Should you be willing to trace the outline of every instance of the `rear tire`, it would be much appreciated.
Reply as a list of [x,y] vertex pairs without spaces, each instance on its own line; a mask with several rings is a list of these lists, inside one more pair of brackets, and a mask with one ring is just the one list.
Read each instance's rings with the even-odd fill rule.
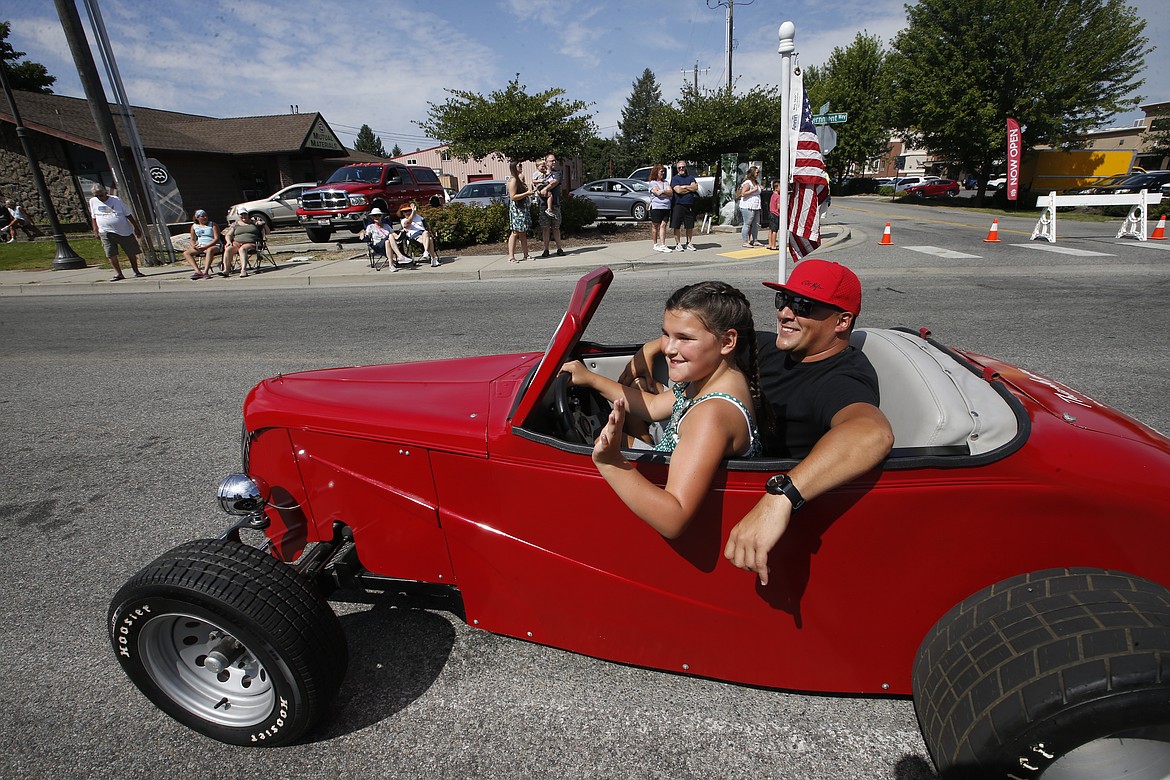
[[340,686],[347,664],[347,649],[341,626],[328,603],[289,566],[252,547],[224,540],[191,541],[164,554],[133,577],[116,594],[108,611],[111,639],[116,656],[133,683],[158,707],[181,723],[206,736],[233,745],[275,746],[293,742],[314,726]]
[[941,618],[920,646],[913,669],[913,699],[922,734],[942,778],[1077,778],[1095,780],[1117,777],[1162,778],[1170,775],[1170,674],[1165,673],[1170,651],[1170,590],[1140,577],[1097,569],[1063,569],[1024,574],[973,594]]
[[325,243],[329,241],[333,231],[329,228],[311,227],[306,227],[306,233],[309,241],[316,243]]
[[648,217],[648,211],[646,205],[640,202],[634,205],[631,212],[632,218],[637,221],[645,221]]

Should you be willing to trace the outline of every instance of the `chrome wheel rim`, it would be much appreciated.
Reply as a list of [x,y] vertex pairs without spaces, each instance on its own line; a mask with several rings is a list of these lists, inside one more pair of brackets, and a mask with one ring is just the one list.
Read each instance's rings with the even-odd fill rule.
[[218,673],[206,665],[208,654],[230,634],[221,627],[202,618],[183,614],[170,614],[154,618],[142,627],[139,648],[144,667],[154,682],[167,697],[189,712],[207,721],[230,727],[248,727],[265,721],[273,711],[275,696],[270,677],[251,650],[245,646],[241,655]]
[[1170,777],[1170,742],[1124,737],[1111,737],[1091,741],[1067,753],[1051,765],[1041,776],[1046,780],[1113,780],[1123,778],[1127,780],[1165,780]]

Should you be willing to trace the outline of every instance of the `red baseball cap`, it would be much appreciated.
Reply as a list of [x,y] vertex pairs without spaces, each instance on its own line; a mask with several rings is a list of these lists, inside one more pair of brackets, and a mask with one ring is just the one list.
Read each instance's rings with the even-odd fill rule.
[[852,270],[838,263],[815,258],[807,258],[796,264],[786,283],[762,282],[765,286],[808,298],[852,313],[855,317],[860,315],[862,292],[860,280]]

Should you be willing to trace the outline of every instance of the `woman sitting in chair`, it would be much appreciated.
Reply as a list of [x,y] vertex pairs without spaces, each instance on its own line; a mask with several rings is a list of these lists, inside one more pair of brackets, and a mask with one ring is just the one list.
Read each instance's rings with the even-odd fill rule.
[[399,210],[403,232],[405,232],[409,239],[418,242],[423,248],[424,253],[423,260],[430,259],[430,267],[438,267],[440,264],[437,251],[433,237],[427,228],[424,218],[418,213],[416,204],[412,202]]
[[230,277],[233,265],[233,256],[238,255],[240,260],[240,278],[246,278],[248,274],[248,253],[257,251],[257,246],[269,232],[267,223],[262,221],[253,222],[247,210],[239,209],[237,215],[237,220],[228,228],[229,236],[229,241],[224,252],[223,263],[223,273],[224,277]]
[[364,240],[375,254],[381,254],[388,258],[390,270],[395,273],[398,269],[397,261],[406,259],[399,250],[394,233],[385,221],[385,213],[376,207],[369,212],[371,220],[359,234],[359,239]]
[[[200,209],[195,212],[194,219],[190,232],[190,247],[182,252],[183,257],[191,266],[194,272],[191,277],[194,280],[209,278],[211,265],[215,256],[221,254],[223,249],[219,229],[215,223],[211,222],[205,210]],[[198,256],[203,256],[204,261],[201,269],[197,260]]]

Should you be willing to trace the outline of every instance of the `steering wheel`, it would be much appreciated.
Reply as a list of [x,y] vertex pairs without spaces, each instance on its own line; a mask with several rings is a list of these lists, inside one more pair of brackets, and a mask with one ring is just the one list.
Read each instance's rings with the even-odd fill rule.
[[554,418],[560,437],[568,442],[582,444],[591,444],[575,423],[572,402],[570,397],[571,379],[571,374],[562,371],[556,377],[553,387],[553,404]]

